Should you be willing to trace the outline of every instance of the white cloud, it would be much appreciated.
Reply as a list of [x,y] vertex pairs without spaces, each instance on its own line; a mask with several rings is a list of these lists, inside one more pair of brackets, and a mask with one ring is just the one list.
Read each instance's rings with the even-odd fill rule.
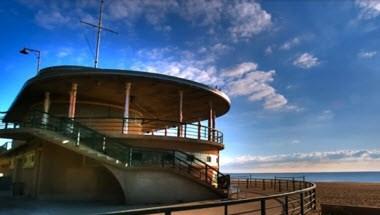
[[300,140],[296,139],[295,139],[291,141],[291,144],[300,144],[302,142]]
[[133,69],[143,70],[175,76],[192,80],[209,85],[222,87],[229,96],[245,96],[250,101],[255,102],[262,101],[264,109],[273,110],[285,109],[291,111],[298,111],[299,107],[292,105],[287,105],[288,101],[284,96],[278,93],[271,85],[274,79],[275,70],[263,71],[258,70],[258,65],[254,62],[244,62],[230,68],[219,71],[215,65],[216,60],[223,52],[218,50],[225,50],[230,48],[222,44],[216,44],[209,47],[203,47],[198,50],[196,56],[193,52],[187,51],[182,51],[174,47],[170,47],[148,50],[144,49],[137,52],[139,57],[135,61]]
[[317,117],[317,120],[320,121],[325,121],[332,120],[335,116],[334,112],[333,112],[330,110],[326,110],[322,111]]
[[255,2],[245,1],[234,1],[234,5],[230,6],[227,12],[230,16],[232,24],[233,25],[229,27],[229,31],[235,40],[251,38],[252,36],[261,32],[269,28],[272,24],[271,18],[271,14],[270,14],[261,8],[260,4]]
[[275,93],[273,93],[265,97],[265,101],[264,105],[265,109],[278,109],[284,107],[288,102],[286,98],[283,95]]
[[356,0],[355,2],[357,6],[361,9],[360,12],[359,18],[362,19],[371,19],[376,17],[380,15],[380,1],[378,0]]
[[293,65],[294,65],[303,69],[309,69],[316,66],[320,64],[319,59],[316,57],[309,53],[304,53],[300,55],[293,61]]
[[377,53],[377,51],[370,51],[364,52],[366,51],[362,51],[358,53],[358,57],[361,58],[366,58],[368,59],[374,57]]
[[224,6],[223,1],[219,0],[213,0],[209,1],[205,0],[199,0],[195,1],[184,1],[184,5],[183,5],[181,13],[182,17],[189,21],[190,21],[194,24],[200,25],[203,26],[213,26],[215,25],[221,20]]
[[[218,0],[203,0],[191,1],[169,0],[163,1],[141,0],[118,0],[104,6],[104,18],[111,21],[118,21],[118,23],[125,23],[131,27],[141,20],[152,25],[155,30],[168,32],[172,30],[172,26],[168,24],[168,17],[172,18],[176,16],[178,18],[190,22],[195,26],[208,28],[205,32],[220,36],[227,31],[229,38],[233,38],[234,41],[247,40],[251,38],[255,35],[271,27],[272,23],[271,14],[264,10],[259,3],[249,0],[238,0],[234,1]],[[93,13],[90,14],[89,11],[96,11],[99,5],[98,1],[79,0],[77,1],[50,1],[38,0],[34,1],[20,0],[26,6],[38,10],[35,19],[37,24],[47,29],[52,29],[63,26],[72,28],[80,26],[79,21],[81,19],[91,22],[96,21],[97,14]]]
[[279,47],[279,49],[284,50],[289,50],[294,47],[298,45],[301,41],[302,40],[298,37],[296,37],[292,39],[287,41]]
[[[264,171],[268,172],[273,171],[280,171],[284,172],[293,170],[298,171],[320,171],[328,170],[333,171],[335,170],[330,168],[338,168],[334,171],[356,170],[351,168],[357,168],[361,164],[361,171],[366,170],[367,166],[362,166],[372,162],[373,162],[372,168],[378,168],[378,164],[380,163],[380,150],[337,150],[339,151],[320,152],[300,153],[284,154],[264,156],[243,155],[231,158],[221,157],[221,164],[223,169],[229,171],[243,172],[258,171]],[[301,142],[294,140],[297,144]],[[356,163],[356,166],[351,165]]]
[[56,55],[58,58],[63,58],[68,56],[72,54],[73,53],[73,49],[72,48],[64,47],[65,48],[60,48]]
[[265,55],[269,55],[273,53],[273,47],[272,46],[268,46],[265,50],[265,52],[264,50]]
[[225,86],[228,95],[233,96],[247,96],[248,100],[255,102],[256,101],[262,101],[265,103],[263,105],[265,109],[271,109],[271,110],[283,108],[288,102],[286,98],[282,95],[277,93],[275,89],[269,84],[274,81],[275,70],[265,71],[261,71],[257,70],[257,64],[252,62],[244,62],[232,68],[225,70],[221,73],[221,77],[224,78]]
[[240,77],[245,74],[249,72],[250,71],[255,70],[257,69],[257,65],[256,63],[248,62],[244,62],[246,63],[242,63],[233,68],[226,70],[222,73],[222,76],[229,77]]
[[[149,72],[160,73],[178,77],[188,79],[199,82],[209,85],[213,86],[221,84],[220,79],[218,79],[215,66],[211,63],[216,59],[205,59],[197,60],[192,52],[186,51],[182,51],[175,47],[166,47],[164,48],[147,50],[145,49],[138,51],[138,59],[136,59],[133,68],[140,70],[145,70]],[[176,58],[172,57],[176,55]]]
[[38,11],[35,17],[35,19],[38,25],[47,29],[51,30],[59,26],[68,24],[71,20],[71,18],[60,13],[62,12],[58,11],[52,11],[48,12],[39,10],[41,11]]
[[142,18],[147,22],[155,27],[156,30],[170,31],[172,27],[166,24],[166,17],[170,12],[178,10],[178,2],[174,0],[159,1],[143,0],[119,0],[115,1],[108,5],[106,9],[110,18],[114,20],[122,20],[129,24],[135,23],[137,21]]

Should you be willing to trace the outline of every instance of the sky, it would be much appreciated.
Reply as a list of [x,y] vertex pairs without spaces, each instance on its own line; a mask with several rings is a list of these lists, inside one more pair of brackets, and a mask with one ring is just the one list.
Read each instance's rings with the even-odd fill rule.
[[[333,1],[321,0],[299,1],[271,0],[267,1],[229,0],[169,0],[165,1],[151,0],[105,0],[103,25],[119,33],[103,32],[101,37],[100,60],[99,67],[104,68],[133,69],[176,76],[197,81],[212,86],[218,86],[232,99],[231,111],[216,120],[216,127],[223,132],[225,148],[221,154],[221,171],[226,172],[312,172],[335,171],[380,171],[380,113],[380,1],[363,0],[349,1]],[[41,68],[57,65],[74,65],[93,66],[96,31],[92,28],[80,23],[80,20],[97,23],[99,0],[60,1],[48,0],[12,0],[0,2],[0,22],[2,29],[0,36],[0,111],[6,111],[26,80],[36,75],[36,60],[34,55],[22,55],[17,52],[25,47],[41,50]]]

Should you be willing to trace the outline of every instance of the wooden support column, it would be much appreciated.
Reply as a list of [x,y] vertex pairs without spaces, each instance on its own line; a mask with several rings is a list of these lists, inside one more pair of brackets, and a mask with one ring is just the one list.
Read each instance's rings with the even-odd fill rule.
[[70,95],[69,110],[68,117],[72,119],[76,118],[75,117],[76,109],[77,91],[77,85],[78,87],[77,83],[73,83],[71,88]]
[[125,88],[125,102],[124,111],[123,130],[122,134],[126,134],[128,133],[128,129],[129,119],[128,121],[129,115],[129,111],[130,99],[130,95],[131,83],[129,82],[127,82]]
[[179,137],[182,137],[183,135],[183,128],[182,124],[183,120],[183,91],[179,91],[179,112],[178,110],[179,116],[178,115],[179,121],[178,132],[177,136]]
[[45,95],[43,105],[43,113],[44,111],[42,118],[42,124],[46,125],[48,123],[48,119],[49,115],[48,115],[50,107],[50,94],[49,92],[45,92]]

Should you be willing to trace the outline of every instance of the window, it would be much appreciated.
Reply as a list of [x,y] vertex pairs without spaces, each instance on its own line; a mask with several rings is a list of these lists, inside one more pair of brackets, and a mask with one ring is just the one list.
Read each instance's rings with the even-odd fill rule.
[[211,162],[211,156],[207,156],[207,162]]

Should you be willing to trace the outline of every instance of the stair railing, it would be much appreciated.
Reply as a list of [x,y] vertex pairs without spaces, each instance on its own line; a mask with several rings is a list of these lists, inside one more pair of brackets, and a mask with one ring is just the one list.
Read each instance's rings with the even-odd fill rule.
[[[36,110],[32,110],[22,122],[17,124],[21,127],[29,127],[49,130],[60,134],[68,139],[62,141],[63,144],[71,144],[76,146],[83,145],[115,159],[126,167],[150,165],[160,165],[164,166],[171,165],[181,171],[190,175],[194,178],[203,182],[210,186],[219,189],[228,190],[229,182],[229,176],[221,173],[215,168],[209,165],[205,162],[197,158],[193,155],[177,150],[166,150],[132,147],[128,145],[120,143],[116,140],[84,125],[74,119],[63,117],[59,117],[43,112]],[[6,125],[3,129],[10,129]],[[3,124],[12,124],[3,121]],[[14,128],[18,128],[16,125]]]

